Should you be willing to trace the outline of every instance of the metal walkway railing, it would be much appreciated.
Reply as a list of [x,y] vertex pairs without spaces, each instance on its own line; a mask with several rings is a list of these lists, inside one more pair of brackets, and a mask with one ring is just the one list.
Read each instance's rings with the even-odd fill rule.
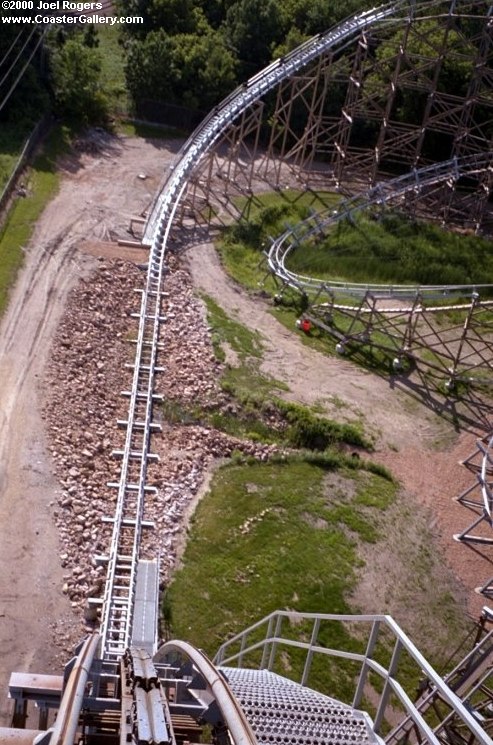
[[[401,734],[400,742],[416,742],[420,743],[465,742],[491,745],[492,739],[481,723],[482,716],[474,710],[474,694],[492,673],[493,653],[491,634],[486,637],[487,660],[482,659],[484,673],[480,685],[475,677],[471,679],[471,688],[467,687],[465,677],[460,678],[460,691],[456,692],[440,677],[394,620],[388,615],[357,615],[317,614],[276,611],[234,637],[220,647],[214,659],[215,663],[221,667],[236,665],[240,668],[255,667],[268,670],[281,669],[286,665],[286,653],[297,653],[301,660],[299,681],[304,686],[309,686],[316,657],[326,659],[323,669],[327,678],[331,669],[333,680],[337,678],[336,668],[330,666],[329,661],[345,660],[353,663],[351,677],[354,682],[354,693],[349,705],[354,709],[360,709],[370,686],[377,697],[373,719],[375,732],[383,737],[384,723],[388,724],[399,712],[399,718],[411,724]],[[445,709],[444,717],[439,719],[436,707],[428,720],[411,699],[402,682],[400,663],[409,671],[409,660],[420,676],[425,678],[434,701],[439,698]],[[346,639],[358,639],[363,652],[355,653],[354,649],[327,646],[330,633],[338,623],[348,632]],[[451,736],[457,731],[462,732],[463,739]],[[381,681],[372,685],[375,674]],[[390,732],[389,742],[394,740]]]

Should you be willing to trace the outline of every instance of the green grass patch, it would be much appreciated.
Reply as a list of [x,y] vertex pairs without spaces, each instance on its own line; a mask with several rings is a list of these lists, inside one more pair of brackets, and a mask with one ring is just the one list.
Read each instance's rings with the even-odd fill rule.
[[[493,282],[493,259],[490,240],[470,235],[462,235],[445,230],[434,224],[412,219],[390,210],[377,213],[363,212],[351,220],[339,221],[325,239],[301,242],[299,248],[289,254],[288,266],[292,271],[314,277],[340,281],[415,284],[476,284]],[[304,194],[295,199],[288,192],[261,195],[247,208],[248,202],[240,203],[244,217],[235,224],[225,229],[218,247],[224,266],[231,276],[246,287],[255,290],[265,279],[265,288],[274,292],[275,284],[259,266],[263,250],[269,249],[270,237],[276,237],[289,227],[294,226],[309,216],[312,210],[321,206]],[[322,194],[323,201],[336,205],[340,198],[333,194]]]
[[97,26],[97,37],[99,41],[98,49],[101,55],[101,86],[108,102],[110,111],[113,115],[124,116],[128,114],[130,107],[130,99],[127,91],[124,71],[125,57],[124,50],[119,42],[120,34],[117,26],[101,25]]
[[0,316],[4,311],[7,304],[10,289],[23,262],[23,251],[31,236],[37,220],[50,199],[56,194],[59,184],[59,178],[56,168],[56,158],[68,149],[69,137],[67,130],[56,126],[45,140],[42,150],[34,161],[32,167],[28,169],[26,176],[26,184],[29,195],[25,198],[17,198],[11,208],[3,225],[0,230]]
[[[306,242],[290,254],[288,261],[289,268],[299,273],[326,279],[330,278],[347,281],[425,284],[493,283],[493,258],[490,241],[473,236],[448,232],[435,225],[414,220],[391,211],[361,213],[353,220],[342,221],[333,229],[325,240]],[[262,260],[262,253],[270,244],[270,236],[277,236],[290,225],[295,225],[308,216],[315,205],[306,203],[307,196],[296,192],[269,193],[239,203],[245,218],[224,230],[217,246],[225,269],[235,280],[251,291],[258,291],[260,286],[273,296],[280,290]],[[358,342],[346,343],[345,356],[368,369],[387,375],[393,372],[393,360],[399,348],[389,348],[389,337],[373,331],[371,340],[363,345]],[[300,295],[292,290],[283,293],[282,304],[272,310],[276,318],[290,330],[294,330],[296,321],[306,308]],[[313,328],[309,334],[299,334],[303,342],[326,354],[334,354],[338,339],[327,335],[325,331]],[[442,317],[437,319],[437,324],[464,323],[465,312],[447,309],[448,304],[460,302],[457,296],[439,296],[433,302],[444,306]],[[348,331],[352,320],[336,311],[330,322],[341,336]],[[336,205],[338,195],[322,194],[325,201]]]
[[[189,641],[213,655],[222,643],[275,610],[321,613],[369,613],[374,599],[358,595],[364,606],[358,606],[352,595],[367,572],[373,573],[382,553],[388,570],[377,579],[374,591],[383,602],[378,612],[390,612],[385,600],[390,597],[397,619],[441,673],[451,651],[460,647],[469,626],[454,593],[455,585],[430,543],[427,513],[411,508],[386,469],[332,452],[318,453],[300,452],[288,457],[279,455],[266,464],[238,456],[216,473],[209,493],[203,498],[190,522],[187,545],[180,569],[176,572],[163,600],[163,611],[171,636]],[[350,701],[359,667],[353,663],[315,655],[308,685],[342,700]],[[370,629],[358,624],[322,621],[317,642],[323,647],[363,653]],[[283,645],[277,651],[273,670],[289,678],[300,680],[306,653]],[[423,671],[404,654],[399,664],[399,680],[412,698]],[[308,642],[311,634],[311,623],[284,622],[281,636]],[[383,632],[373,657],[383,665],[390,664],[393,636]],[[261,651],[248,653],[243,665],[260,667]],[[266,628],[249,636],[250,644],[265,638]],[[370,682],[376,691],[382,691],[382,680],[376,677]]]
[[491,241],[471,235],[462,235],[442,229],[435,224],[409,218],[390,210],[377,213],[367,211],[350,220],[344,220],[338,223],[325,239],[306,242],[289,255],[288,267],[295,272],[324,279],[345,280],[356,282],[373,282],[411,284],[485,284],[493,282],[493,257],[491,251]]
[[238,356],[242,362],[248,357],[260,359],[262,355],[262,346],[261,335],[257,332],[252,332],[240,323],[231,319],[219,305],[209,296],[202,294],[201,296],[206,306],[209,325],[212,333],[212,340],[216,357],[222,361],[224,361],[226,357],[223,347],[224,343],[228,344],[231,348]]
[[120,133],[132,137],[141,137],[145,139],[169,139],[182,138],[186,137],[186,133],[176,128],[166,126],[157,124],[149,123],[127,119],[123,119],[118,123],[117,128]]
[[[182,567],[176,574],[166,599],[174,636],[187,639],[212,654],[225,639],[279,607],[308,612],[349,613],[351,609],[348,598],[361,562],[357,554],[355,539],[374,542],[378,536],[377,515],[386,504],[394,499],[396,485],[382,476],[343,469],[341,477],[353,485],[350,494],[343,499],[325,486],[325,476],[334,465],[308,463],[299,458],[281,463],[233,465],[222,468],[215,476],[210,492],[198,507],[193,519]],[[335,625],[326,644],[360,647],[358,639],[351,640],[342,626]],[[381,503],[368,504],[368,493],[381,493]],[[350,675],[339,679],[340,693],[352,682]],[[290,667],[296,666],[296,655],[290,653]]]
[[257,291],[260,284],[265,290],[275,293],[276,286],[273,280],[260,265],[262,258],[262,252],[270,247],[270,238],[282,233],[288,226],[296,224],[310,215],[312,211],[331,204],[336,205],[340,200],[339,195],[328,192],[286,190],[281,192],[272,192],[256,195],[250,198],[238,198],[234,202],[244,217],[235,224],[224,229],[218,247],[222,262],[230,275],[241,284],[251,290]]
[[25,123],[20,126],[16,124],[12,124],[8,122],[3,122],[0,128],[0,192],[2,191],[13,171],[16,165],[25,143],[32,131],[34,125],[30,126]]

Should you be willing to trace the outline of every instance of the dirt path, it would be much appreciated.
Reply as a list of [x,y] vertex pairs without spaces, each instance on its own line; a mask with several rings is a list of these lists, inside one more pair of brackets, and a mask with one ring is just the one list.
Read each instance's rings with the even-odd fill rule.
[[420,447],[424,444],[437,443],[444,438],[453,439],[453,433],[449,425],[412,399],[397,385],[388,379],[367,371],[342,358],[326,356],[303,344],[298,333],[289,331],[270,314],[270,304],[257,297],[251,298],[226,277],[216,252],[211,244],[202,244],[187,251],[186,258],[196,286],[214,298],[228,313],[247,326],[261,333],[265,348],[261,368],[264,373],[289,384],[288,398],[311,405],[322,405],[328,415],[341,420],[362,420],[366,429],[375,436],[378,450]]
[[[6,690],[11,670],[28,670],[59,673],[66,656],[60,650],[65,629],[81,621],[73,616],[68,599],[61,593],[64,571],[60,568],[58,539],[52,518],[54,498],[59,487],[53,476],[41,415],[43,373],[52,338],[62,313],[69,288],[93,265],[96,242],[126,236],[130,218],[148,205],[164,170],[180,143],[108,138],[64,162],[60,192],[43,214],[26,254],[26,261],[0,329],[0,638],[0,725],[8,724]],[[430,520],[458,577],[468,589],[478,585],[478,578],[493,575],[474,559],[465,569],[467,549],[450,541],[457,520],[468,521],[462,510],[453,516],[451,499],[467,473],[456,464],[460,452],[471,450],[475,434],[466,434],[459,442],[452,428],[388,381],[370,374],[342,359],[326,357],[309,348],[273,318],[266,303],[246,296],[224,275],[213,249],[207,245],[190,250],[188,257],[195,284],[218,300],[226,312],[265,336],[265,350],[262,371],[289,384],[290,398],[311,404],[320,402],[335,419],[363,420],[377,440],[377,454],[404,482],[411,497],[430,508]],[[453,545],[456,552],[453,556],[447,547]]]
[[97,139],[82,144],[90,145],[91,153],[81,152],[63,163],[61,190],[43,213],[26,253],[26,261],[13,292],[8,310],[0,326],[0,548],[0,726],[7,723],[11,707],[5,698],[11,671],[59,672],[66,656],[60,654],[65,634],[75,624],[80,627],[80,619],[73,616],[68,599],[62,594],[63,572],[60,564],[58,537],[52,517],[54,497],[59,486],[54,478],[41,416],[42,378],[52,338],[63,312],[68,290],[98,260],[76,249],[84,239],[105,239],[126,236],[130,218],[146,207],[160,179],[165,164],[172,156],[165,143],[156,144],[142,140],[106,138],[102,141]]
[[[298,334],[289,331],[272,316],[269,303],[243,292],[225,275],[213,245],[204,244],[188,250],[185,259],[190,268],[196,287],[213,297],[227,313],[248,327],[261,333],[264,341],[264,351],[261,369],[264,373],[287,383],[291,389],[286,397],[309,405],[322,404],[327,414],[338,420],[359,420],[376,439],[376,446],[371,458],[387,466],[403,485],[411,502],[424,506],[429,513],[429,524],[436,538],[435,550],[440,550],[464,589],[468,610],[473,617],[478,617],[486,601],[474,591],[493,574],[493,558],[487,548],[479,551],[453,540],[453,535],[462,531],[472,522],[473,514],[453,500],[476,479],[460,462],[474,450],[476,439],[483,431],[472,423],[488,420],[488,412],[483,409],[475,411],[473,406],[458,415],[460,426],[454,426],[436,414],[439,410],[453,412],[453,404],[437,398],[427,399],[428,407],[416,395],[416,387],[370,373],[344,359],[326,356],[303,344]],[[367,588],[367,606],[371,607],[371,596],[379,597],[374,586]],[[374,612],[385,612],[385,608],[379,607]]]

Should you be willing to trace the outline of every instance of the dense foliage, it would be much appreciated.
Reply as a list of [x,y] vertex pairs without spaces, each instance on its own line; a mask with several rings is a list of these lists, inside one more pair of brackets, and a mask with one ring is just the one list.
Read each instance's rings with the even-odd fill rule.
[[[56,115],[82,123],[104,121],[106,114],[104,97],[101,92],[100,85],[101,58],[98,49],[98,31],[92,26],[49,27],[26,23],[13,25],[2,22],[0,38],[0,121],[6,128],[10,122],[20,131],[27,132],[42,114],[52,110]],[[0,17],[10,15],[12,11],[0,10]],[[26,16],[33,15],[36,11],[25,10]]]
[[129,91],[138,109],[142,101],[152,99],[206,110],[219,101],[239,82],[253,75],[273,59],[291,49],[313,34],[327,29],[354,11],[373,5],[367,0],[331,0],[246,0],[119,0],[119,12],[125,15],[142,15],[145,23],[125,25],[126,73]]

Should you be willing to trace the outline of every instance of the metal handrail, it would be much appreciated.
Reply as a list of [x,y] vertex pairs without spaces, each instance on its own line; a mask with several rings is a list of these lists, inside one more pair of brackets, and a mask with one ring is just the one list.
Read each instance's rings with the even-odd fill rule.
[[[432,729],[415,706],[396,677],[399,653],[404,650],[428,679],[441,698],[462,721],[481,745],[491,745],[492,741],[471,712],[433,668],[397,623],[389,615],[358,615],[301,613],[277,610],[230,639],[220,647],[214,658],[215,665],[226,666],[236,663],[241,667],[247,654],[262,650],[262,665],[270,670],[274,667],[275,657],[279,646],[297,648],[307,651],[307,660],[317,654],[361,663],[360,673],[355,683],[355,692],[352,703],[356,709],[361,703],[365,683],[369,670],[380,676],[384,683],[375,717],[375,732],[379,732],[391,692],[396,695],[406,712],[428,742],[441,743],[435,733],[440,730],[440,724]],[[280,632],[283,619],[292,621],[295,628],[300,622],[311,621],[319,626],[322,621],[332,621],[362,625],[371,624],[365,653],[358,653],[321,646],[316,639],[318,634],[313,634],[309,642],[285,637]],[[383,629],[390,631],[394,639],[394,645],[390,663],[387,668],[377,661],[373,656],[377,638]],[[265,638],[249,643],[248,637],[266,627]],[[308,676],[305,663],[302,682],[306,684]],[[230,648],[239,646],[241,650],[229,653]]]

